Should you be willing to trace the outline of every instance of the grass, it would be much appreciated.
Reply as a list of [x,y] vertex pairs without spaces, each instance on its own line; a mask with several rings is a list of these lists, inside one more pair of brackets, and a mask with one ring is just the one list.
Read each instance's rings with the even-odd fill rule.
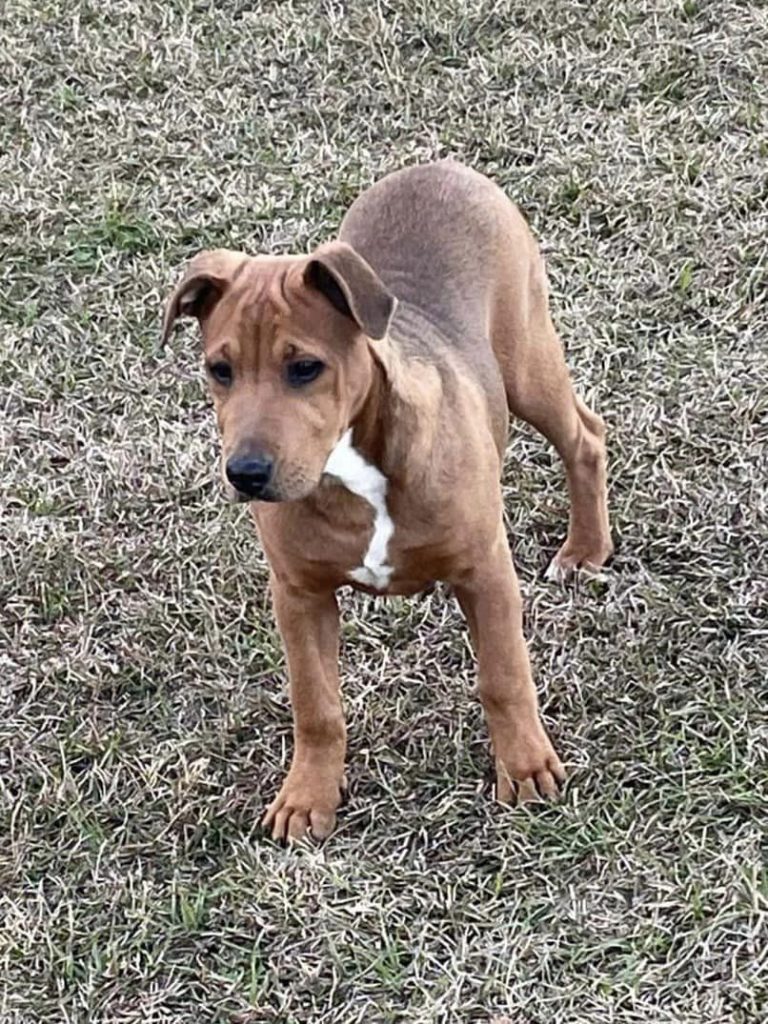
[[[766,620],[768,96],[768,8],[729,0],[629,3],[501,0],[361,3],[7,0],[0,12],[0,459],[0,809],[0,1018],[1,1024],[510,1022],[514,1024],[758,1024],[768,1006]],[[546,717],[571,776],[562,805],[510,814],[489,801],[490,764],[463,621],[446,595],[385,603],[345,596],[344,691],[349,720],[351,797],[337,833],[321,848],[279,849],[256,826],[288,760],[290,731],[282,655],[265,590],[265,563],[242,510],[223,504],[215,479],[215,432],[191,328],[161,357],[154,353],[162,299],[186,258],[207,244],[274,252],[301,251],[333,234],[344,208],[361,188],[395,166],[450,153],[494,176],[525,209],[548,256],[554,307],[579,387],[610,423],[612,517],[620,550],[605,578],[562,587],[541,578],[566,526],[562,470],[543,441],[523,426],[513,432],[505,480],[509,525],[526,599],[528,635]]]

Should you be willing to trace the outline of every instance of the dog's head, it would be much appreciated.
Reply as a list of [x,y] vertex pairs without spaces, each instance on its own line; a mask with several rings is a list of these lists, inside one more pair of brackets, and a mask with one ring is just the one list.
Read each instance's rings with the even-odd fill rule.
[[252,257],[227,250],[206,251],[195,257],[168,302],[162,327],[165,342],[177,318],[187,314],[199,319],[204,343],[205,360],[222,440],[222,470],[230,495],[237,500],[289,501],[305,497],[318,485],[329,455],[362,406],[371,384],[372,360],[367,340],[384,338],[397,302],[363,258],[350,245],[337,241],[322,246],[308,257]]

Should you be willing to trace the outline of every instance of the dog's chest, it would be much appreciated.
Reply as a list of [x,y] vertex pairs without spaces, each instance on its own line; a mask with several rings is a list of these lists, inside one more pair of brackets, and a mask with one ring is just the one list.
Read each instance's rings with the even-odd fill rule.
[[347,573],[349,579],[362,585],[383,591],[387,589],[392,579],[393,568],[389,561],[389,547],[395,528],[387,503],[388,481],[378,468],[366,460],[352,445],[352,429],[346,432],[333,450],[325,466],[325,473],[340,481],[348,490],[364,499],[372,508],[374,513],[373,530],[360,566],[354,568]]

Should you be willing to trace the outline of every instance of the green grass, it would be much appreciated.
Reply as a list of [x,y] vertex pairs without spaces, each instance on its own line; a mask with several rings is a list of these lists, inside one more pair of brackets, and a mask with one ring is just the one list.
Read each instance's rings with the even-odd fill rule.
[[[729,0],[685,3],[527,2],[298,3],[8,0],[0,12],[0,802],[0,1019],[1,1024],[510,1022],[520,1024],[756,1024],[767,1017],[766,575],[768,447],[767,182],[768,8]],[[523,426],[511,436],[505,486],[509,525],[526,600],[526,626],[547,722],[571,776],[561,805],[510,814],[489,801],[490,764],[464,624],[447,595],[386,603],[345,596],[343,682],[350,729],[350,802],[325,846],[280,850],[256,824],[288,761],[291,734],[282,655],[265,589],[266,565],[243,510],[223,503],[215,474],[216,438],[192,328],[155,354],[162,300],[185,259],[204,246],[299,252],[332,235],[353,195],[388,169],[451,154],[492,175],[526,211],[548,257],[554,308],[579,388],[610,424],[611,507],[619,554],[603,579],[556,586],[541,576],[565,529],[563,472],[544,442]]]

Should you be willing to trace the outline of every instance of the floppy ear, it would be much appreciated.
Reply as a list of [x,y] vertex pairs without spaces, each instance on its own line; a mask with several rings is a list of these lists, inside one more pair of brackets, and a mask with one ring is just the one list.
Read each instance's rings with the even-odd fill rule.
[[202,251],[193,258],[181,280],[168,300],[165,309],[160,343],[161,347],[167,342],[175,322],[180,316],[195,316],[200,320],[209,313],[221,297],[240,266],[249,258],[243,254],[224,249]]
[[304,273],[304,281],[306,285],[322,294],[339,312],[353,320],[364,333],[373,340],[380,340],[387,334],[398,301],[387,289],[371,267],[354,248],[342,241],[333,241],[320,246],[310,257]]

